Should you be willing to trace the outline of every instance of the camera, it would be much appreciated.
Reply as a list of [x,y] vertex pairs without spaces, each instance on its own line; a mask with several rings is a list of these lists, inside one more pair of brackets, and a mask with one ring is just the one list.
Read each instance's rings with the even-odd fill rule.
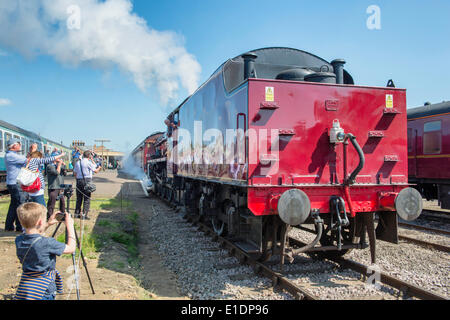
[[70,198],[73,194],[73,186],[68,184],[61,184],[60,186],[63,190],[64,188],[64,196],[68,198]]
[[63,163],[62,167],[61,165],[61,169],[60,173],[61,172],[60,174],[63,176],[67,176],[67,170],[65,164]]
[[63,222],[65,219],[65,213],[60,212],[56,214],[55,219],[59,222]]

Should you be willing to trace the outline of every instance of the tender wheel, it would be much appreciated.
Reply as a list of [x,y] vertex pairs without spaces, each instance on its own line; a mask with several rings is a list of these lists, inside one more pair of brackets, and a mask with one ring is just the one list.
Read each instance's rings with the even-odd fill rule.
[[190,200],[188,194],[189,193],[185,190],[184,189],[183,195],[183,199],[182,203],[184,208],[184,214],[186,215],[190,215],[194,213],[194,209],[192,208],[190,204]]
[[272,217],[267,217],[263,222],[263,233],[262,248],[262,252],[257,261],[263,262],[267,262],[274,254],[275,249],[279,235],[280,230],[279,221]]
[[200,220],[204,220],[205,208],[205,203],[206,203],[204,194],[202,194],[199,200],[198,205],[198,212],[200,219]]
[[211,219],[212,226],[215,233],[219,236],[224,236],[226,233],[226,227],[225,223],[218,218],[214,216]]
[[[224,236],[229,235],[229,231],[230,226],[224,221],[220,219],[216,216],[212,216],[211,218],[211,222],[214,230],[216,234],[220,236]],[[226,216],[230,218],[230,216],[234,214],[236,209],[231,201],[227,200],[222,205],[222,209]],[[229,221],[233,221],[232,217]],[[231,229],[231,234],[233,231],[231,227]]]

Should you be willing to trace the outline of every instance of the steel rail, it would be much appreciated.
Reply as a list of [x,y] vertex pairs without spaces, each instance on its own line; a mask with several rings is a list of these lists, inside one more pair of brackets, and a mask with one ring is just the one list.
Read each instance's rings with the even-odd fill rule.
[[[379,274],[381,282],[386,285],[393,287],[397,289],[405,294],[416,297],[420,299],[427,300],[449,300],[443,296],[424,289],[395,277],[390,275],[385,272],[380,271]],[[328,259],[337,263],[341,266],[349,268],[365,276],[370,276],[372,273],[371,268],[358,262],[340,257]],[[289,242],[300,247],[307,244],[297,239],[289,237]]]
[[448,230],[434,228],[422,226],[409,223],[398,222],[398,225],[402,227],[410,228],[418,230],[427,231],[431,232],[444,234],[446,235],[450,235],[450,231],[446,231]]
[[[202,231],[207,235],[211,236],[213,241],[219,242],[222,247],[228,250],[229,254],[236,257],[241,264],[247,264],[252,268],[256,275],[264,276],[272,281],[272,286],[275,287],[277,286],[285,290],[298,300],[319,300],[319,298],[307,290],[298,286],[278,272],[274,271],[262,263],[257,261],[244,251],[230,241],[218,235],[210,228],[198,220],[200,219],[196,216],[185,215],[184,218],[190,223],[195,226],[198,226],[198,230]],[[179,208],[175,205],[167,200],[153,193],[156,196],[165,204],[174,210],[179,211]]]
[[419,218],[421,218],[432,221],[443,222],[450,222],[450,213],[445,211],[436,210],[430,209],[423,209],[421,214]]
[[[280,273],[274,271],[265,265],[251,258],[252,257],[230,241],[217,235],[212,229],[199,221],[198,217],[196,217],[186,215],[185,218],[195,226],[199,226],[198,230],[205,232],[205,234],[212,236],[213,241],[219,241],[221,245],[228,250],[230,254],[234,256],[239,260],[241,264],[246,264],[250,265],[256,274],[264,276],[272,280],[273,286],[279,285],[297,299],[302,300],[318,300],[319,298],[311,293],[307,290],[298,286],[289,280]],[[379,273],[380,281],[384,284],[397,289],[404,294],[426,300],[448,300],[446,297],[429,291],[380,271]],[[352,260],[346,259],[339,257],[330,260],[335,262],[341,266],[349,268],[361,274],[365,277],[372,275],[371,269],[367,266]],[[307,244],[297,239],[289,237],[289,243],[299,246],[303,246]],[[165,199],[159,197],[164,203],[169,205],[174,210],[176,206]]]
[[222,248],[227,249],[230,254],[238,259],[240,263],[249,265],[257,275],[264,276],[272,281],[272,285],[275,287],[277,286],[289,292],[295,299],[302,300],[318,300],[319,298],[307,290],[298,286],[281,274],[271,269],[262,263],[257,261],[236,245],[230,241],[217,235],[213,230],[198,220],[188,216],[187,215],[186,220],[194,225],[199,227],[199,230],[212,237],[212,240],[219,242]]
[[430,247],[437,250],[442,251],[447,253],[450,252],[450,247],[448,246],[436,243],[414,238],[408,236],[400,235],[399,233],[398,237],[399,239],[422,246],[426,247]]

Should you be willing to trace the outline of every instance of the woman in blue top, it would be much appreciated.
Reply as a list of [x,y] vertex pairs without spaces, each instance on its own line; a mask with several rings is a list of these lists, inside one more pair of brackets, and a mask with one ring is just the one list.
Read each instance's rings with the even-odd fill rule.
[[51,163],[56,160],[61,158],[66,154],[64,153],[56,156],[52,156],[44,158],[40,151],[35,151],[30,154],[29,164],[28,169],[32,171],[39,169],[39,174],[38,178],[39,178],[41,183],[41,187],[39,191],[33,193],[29,193],[32,202],[36,202],[46,207],[45,198],[44,200],[45,180],[41,169],[41,165]]

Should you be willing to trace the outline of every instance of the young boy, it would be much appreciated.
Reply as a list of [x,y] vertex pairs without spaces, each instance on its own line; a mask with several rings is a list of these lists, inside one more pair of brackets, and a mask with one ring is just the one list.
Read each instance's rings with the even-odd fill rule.
[[58,221],[52,220],[47,223],[47,209],[40,204],[32,202],[27,202],[18,207],[17,211],[18,217],[22,225],[25,230],[24,234],[18,236],[15,241],[16,245],[17,256],[22,264],[23,273],[17,290],[15,299],[20,300],[55,300],[56,291],[62,292],[62,281],[60,276],[56,269],[56,256],[63,254],[69,254],[75,252],[76,244],[73,220],[66,212],[65,221],[68,239],[67,244],[56,241],[55,239],[43,236],[46,229]]

